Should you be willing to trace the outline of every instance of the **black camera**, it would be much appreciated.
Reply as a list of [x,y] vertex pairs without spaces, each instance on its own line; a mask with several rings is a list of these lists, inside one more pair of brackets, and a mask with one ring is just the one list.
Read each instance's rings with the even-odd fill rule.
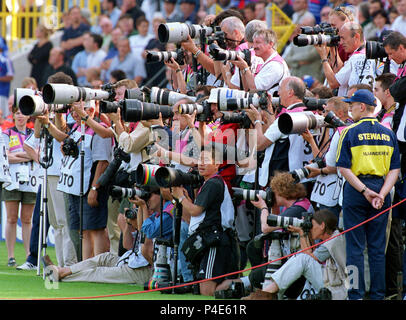
[[77,158],[79,155],[79,149],[76,141],[73,139],[69,137],[63,141],[62,148],[62,150],[65,156],[70,156],[74,158]]
[[318,110],[320,111],[324,111],[324,105],[327,103],[328,99],[320,99],[312,97],[304,97],[303,102],[304,103],[306,107],[306,111],[314,111]]
[[118,101],[108,101],[102,100],[101,102],[100,100],[99,107],[100,113],[116,113],[118,108],[122,108],[122,106],[124,102],[124,100]]
[[[295,181],[295,183],[299,183],[302,180],[308,177],[310,173],[310,171],[308,168],[304,167],[303,168],[297,169],[290,172]],[[326,167],[326,165],[325,160],[319,157],[317,157],[313,160],[314,161],[307,166],[315,168],[321,168],[319,169]]]
[[305,234],[309,233],[309,232],[312,228],[312,221],[313,217],[311,214],[307,214],[304,218],[305,219],[300,219],[293,217],[287,217],[278,215],[270,214],[269,214],[267,218],[267,224],[271,227],[289,228],[288,227],[288,226],[299,227],[303,230]]
[[123,148],[119,146],[114,150],[113,161],[111,161],[106,169],[103,173],[99,178],[97,182],[99,184],[102,186],[105,186],[111,181],[121,165],[122,161],[129,163],[131,159],[131,156],[122,149]]
[[233,198],[237,200],[256,201],[258,201],[258,194],[265,201],[268,207],[272,207],[274,205],[275,201],[275,196],[273,192],[270,187],[269,187],[264,190],[253,190],[234,187],[233,188]]
[[384,47],[382,43],[381,42],[373,41],[366,41],[365,51],[366,57],[366,59],[382,59],[388,57]]
[[240,111],[242,112],[223,112],[223,115],[220,121],[221,121],[222,124],[235,123],[236,123],[240,124],[241,128],[248,129],[249,129],[252,123],[250,119],[244,110]]
[[313,27],[306,26],[300,28],[302,33],[293,38],[293,43],[297,46],[317,45],[324,44],[331,47],[338,46],[340,41],[340,37],[338,34],[337,29],[333,27],[328,23],[322,23]]
[[215,42],[217,42],[218,46],[222,49],[226,49],[227,47],[227,45],[225,39],[225,33],[222,31],[220,26],[216,26],[215,25],[213,34],[207,37],[207,44],[210,45],[214,43]]
[[249,49],[245,49],[241,51],[236,51],[223,49],[218,45],[214,43],[211,43],[209,47],[209,51],[215,61],[225,61],[230,60],[234,61],[238,59],[238,57],[240,57],[245,61],[246,61],[249,66],[251,65],[251,53]]
[[125,188],[117,186],[112,186],[109,191],[109,193],[112,197],[116,199],[123,198],[133,198],[136,196],[140,198],[145,201],[146,201],[150,198],[151,194],[151,193],[142,189],[138,188]]
[[131,220],[136,219],[137,217],[138,212],[138,208],[132,208],[125,210],[124,214],[126,218],[130,219]]
[[336,128],[341,127],[349,125],[343,121],[335,115],[333,111],[329,111],[326,116],[325,115],[324,121],[329,124],[330,127]]
[[204,178],[197,173],[199,172],[194,171],[186,173],[178,169],[171,168],[167,167],[161,167],[156,171],[155,176],[156,181],[159,186],[166,188],[179,186],[184,185],[189,185],[193,188],[197,188],[203,184]]
[[173,118],[173,112],[172,107],[164,105],[160,105],[151,103],[142,102],[138,100],[134,99],[124,99],[122,111],[122,119],[126,122],[135,122],[143,120],[159,119],[159,113],[161,113],[163,118]]
[[173,51],[163,51],[159,52],[153,51],[147,51],[146,59],[146,63],[151,63],[164,61],[165,62],[170,61],[171,58],[175,58],[173,59],[180,65],[184,65],[185,63],[185,53],[183,49],[178,49],[178,50],[171,52]]
[[331,26],[332,25],[326,22],[321,22],[320,24],[313,26],[315,27],[307,26],[300,27],[301,31],[301,34],[311,35],[318,34],[322,33],[323,34],[337,35],[337,30],[336,28]]
[[222,290],[218,290],[214,292],[215,299],[240,299],[248,294],[247,290],[244,288],[244,284],[241,282],[235,282],[233,281],[228,289]]

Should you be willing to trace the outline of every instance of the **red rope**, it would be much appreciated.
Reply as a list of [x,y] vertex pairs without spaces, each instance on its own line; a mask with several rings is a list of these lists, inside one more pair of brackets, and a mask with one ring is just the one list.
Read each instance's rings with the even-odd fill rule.
[[70,297],[52,298],[32,299],[35,300],[64,300],[87,299],[94,299],[101,298],[122,296],[138,294],[153,292],[158,291],[169,291],[174,288],[180,288],[178,287],[188,286],[209,281],[229,276],[238,274],[258,268],[262,267],[280,260],[288,258],[292,256],[314,248],[322,244],[346,233],[365,224],[374,219],[385,213],[395,207],[406,201],[406,198],[388,208],[372,217],[338,234],[318,243],[313,245],[309,247],[280,258],[243,270],[239,271],[232,272],[227,274],[215,277],[187,283],[188,284],[181,284],[165,288],[159,288],[141,291],[125,293],[113,294],[96,296],[80,297]]

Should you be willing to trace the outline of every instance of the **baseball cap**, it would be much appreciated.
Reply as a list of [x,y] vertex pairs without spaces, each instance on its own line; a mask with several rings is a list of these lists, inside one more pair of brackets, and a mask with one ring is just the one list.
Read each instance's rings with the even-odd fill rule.
[[303,78],[303,80],[309,90],[311,88],[315,81],[313,77],[309,75],[305,75]]
[[352,103],[353,102],[357,102],[364,103],[368,105],[374,106],[376,107],[377,106],[376,101],[376,99],[372,92],[366,89],[361,89],[354,92],[354,93],[351,97],[347,99],[343,99],[344,102]]
[[168,2],[169,3],[176,4],[177,0],[165,0],[162,2]]

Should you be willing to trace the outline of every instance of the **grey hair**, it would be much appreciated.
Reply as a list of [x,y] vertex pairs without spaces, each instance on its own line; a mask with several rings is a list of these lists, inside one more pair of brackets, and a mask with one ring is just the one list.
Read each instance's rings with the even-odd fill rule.
[[253,42],[253,37],[256,31],[261,30],[267,29],[267,25],[264,21],[258,20],[250,20],[252,21],[248,22],[245,28],[245,37],[246,41],[251,42]]
[[277,44],[277,36],[275,32],[273,30],[269,29],[264,29],[262,30],[258,30],[254,33],[253,38],[254,40],[254,38],[262,36],[265,42],[265,43],[269,44],[272,43],[274,48]]
[[230,31],[237,30],[244,36],[245,36],[245,27],[243,22],[238,18],[234,16],[232,16],[224,19],[221,23],[220,27],[226,26]]

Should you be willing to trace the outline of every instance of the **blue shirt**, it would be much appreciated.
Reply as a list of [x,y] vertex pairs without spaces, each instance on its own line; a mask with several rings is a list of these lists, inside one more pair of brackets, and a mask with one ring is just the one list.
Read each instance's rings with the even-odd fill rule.
[[383,177],[391,170],[400,168],[400,156],[399,149],[396,137],[393,131],[382,124],[375,118],[366,117],[361,119],[356,123],[344,129],[341,134],[337,150],[336,163],[337,167],[349,168],[356,176],[361,175],[374,175]]
[[[0,75],[1,77],[8,76],[13,76],[14,74],[13,66],[11,60],[3,55],[4,54],[0,53]],[[8,98],[9,96],[10,86],[10,82],[0,82],[0,96],[4,96]]]
[[[160,214],[157,211],[148,218],[143,222],[141,230],[146,236],[147,238],[151,239],[156,238],[161,236],[160,232],[161,220]],[[173,226],[173,215],[175,208],[170,201],[166,201],[163,207],[162,226],[162,237],[169,240],[172,236]]]
[[[64,32],[62,36],[61,41],[66,41],[70,39],[74,39],[79,37],[83,35],[84,33],[85,32],[90,30],[90,26],[87,25],[82,23],[83,24],[80,24],[78,28],[74,29],[71,27],[67,28]],[[79,52],[83,50],[85,48],[82,46],[78,46],[65,51],[65,56],[70,66],[74,56]]]
[[[80,68],[82,68],[86,69],[87,67],[87,59],[88,53],[84,50],[76,54],[72,62],[72,70],[75,72],[76,76]],[[86,76],[79,76],[81,77],[77,77],[77,82],[79,86],[84,86],[88,84],[86,78]]]
[[145,66],[145,65],[141,63],[140,62],[139,58],[138,61],[131,52],[127,54],[127,55],[123,61],[120,61],[118,55],[114,57],[110,65],[110,67],[107,73],[108,79],[110,78],[110,73],[111,71],[119,69],[125,72],[128,79],[133,79],[138,76],[140,76],[144,78],[146,77]]
[[316,24],[319,24],[321,19],[320,12],[323,7],[328,4],[328,1],[326,0],[309,0],[308,3],[308,9],[314,16],[316,20]]

